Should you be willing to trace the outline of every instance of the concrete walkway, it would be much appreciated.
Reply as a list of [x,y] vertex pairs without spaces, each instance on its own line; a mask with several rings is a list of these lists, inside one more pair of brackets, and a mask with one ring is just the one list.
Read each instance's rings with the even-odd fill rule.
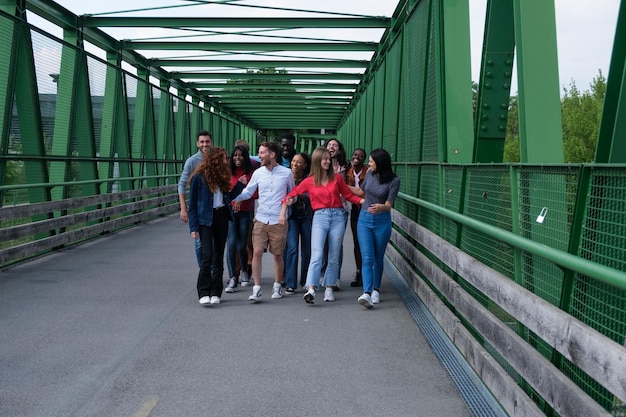
[[388,279],[383,280],[380,305],[368,311],[356,303],[362,289],[349,287],[354,269],[350,231],[346,231],[342,288],[335,303],[323,303],[321,293],[313,306],[302,301],[302,292],[276,300],[270,299],[273,267],[270,254],[264,256],[263,284],[264,302],[252,305],[247,299],[251,286],[233,294],[224,294],[220,306],[202,307],[198,303],[195,287],[197,271],[192,242],[186,226],[175,215],[0,271],[0,417],[56,416],[286,416],[373,416],[468,417],[472,414]]

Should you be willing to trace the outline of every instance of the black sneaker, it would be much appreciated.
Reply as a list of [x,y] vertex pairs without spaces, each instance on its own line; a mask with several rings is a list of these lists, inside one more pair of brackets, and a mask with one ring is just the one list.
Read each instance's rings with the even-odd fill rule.
[[285,293],[289,295],[293,294],[295,293],[295,289],[292,287],[288,287],[285,289]]

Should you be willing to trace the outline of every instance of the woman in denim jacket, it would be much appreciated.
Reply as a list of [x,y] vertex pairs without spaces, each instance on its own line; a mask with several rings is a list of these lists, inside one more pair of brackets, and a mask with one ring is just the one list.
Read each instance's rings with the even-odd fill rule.
[[227,155],[224,149],[220,147],[212,147],[204,155],[203,160],[193,172],[190,182],[190,201],[188,211],[190,233],[192,238],[196,239],[200,238],[202,255],[201,260],[201,265],[197,281],[197,289],[200,304],[206,306],[214,304],[219,304],[223,289],[224,254],[229,224],[233,217],[231,205],[232,195],[237,193],[232,188],[230,180],[231,175]]

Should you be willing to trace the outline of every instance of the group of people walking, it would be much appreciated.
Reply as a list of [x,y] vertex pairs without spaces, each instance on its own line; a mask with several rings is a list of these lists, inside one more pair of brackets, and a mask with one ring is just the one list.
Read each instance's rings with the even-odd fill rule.
[[[263,254],[267,251],[274,257],[274,278],[271,299],[283,298],[283,286],[286,294],[293,294],[300,285],[305,291],[303,298],[306,303],[315,303],[317,287],[325,287],[323,301],[335,302],[335,292],[338,288],[343,257],[343,239],[349,217],[354,245],[354,253],[357,270],[351,286],[363,286],[363,294],[357,299],[360,305],[370,309],[379,302],[385,249],[391,235],[391,210],[398,194],[400,181],[393,171],[389,153],[381,148],[372,151],[365,166],[366,151],[360,148],[354,150],[351,161],[347,161],[343,145],[336,139],[329,140],[324,147],[318,147],[309,155],[295,150],[295,137],[289,133],[282,136],[280,143],[264,142],[259,145],[257,158],[251,157],[246,142],[238,141],[229,157],[223,147],[212,147],[212,138],[208,132],[202,130],[198,135],[198,152],[187,160],[180,178],[178,190],[181,209],[180,220],[188,222],[191,235],[196,241],[196,253],[200,269],[197,281],[198,301],[203,305],[219,304],[224,290],[223,279],[225,246],[229,277],[225,292],[236,292],[238,285],[247,286],[250,277],[254,284],[249,300],[256,303],[262,300],[261,275]],[[249,256],[246,243],[252,241],[251,277],[246,268]],[[187,184],[189,188],[189,205],[186,204],[185,193]],[[242,273],[236,275],[237,259]]]

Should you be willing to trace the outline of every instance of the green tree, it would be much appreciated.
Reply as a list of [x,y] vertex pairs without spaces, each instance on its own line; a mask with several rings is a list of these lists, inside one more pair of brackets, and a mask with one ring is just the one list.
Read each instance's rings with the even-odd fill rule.
[[510,96],[505,139],[503,162],[508,163],[520,162],[519,124],[518,96]]
[[[606,80],[600,70],[598,76],[594,78],[589,91],[580,92],[572,80],[569,89],[564,88],[564,94],[561,100],[564,152],[564,160],[568,163],[577,163],[594,162],[597,139],[606,89]],[[520,162],[518,96],[510,96],[504,154],[504,162],[511,163]]]
[[593,79],[590,91],[580,92],[572,80],[569,90],[564,88],[564,95],[562,99],[562,109],[564,152],[565,162],[580,163],[590,162],[594,160],[598,134],[606,88],[606,80],[600,70],[598,76]]

